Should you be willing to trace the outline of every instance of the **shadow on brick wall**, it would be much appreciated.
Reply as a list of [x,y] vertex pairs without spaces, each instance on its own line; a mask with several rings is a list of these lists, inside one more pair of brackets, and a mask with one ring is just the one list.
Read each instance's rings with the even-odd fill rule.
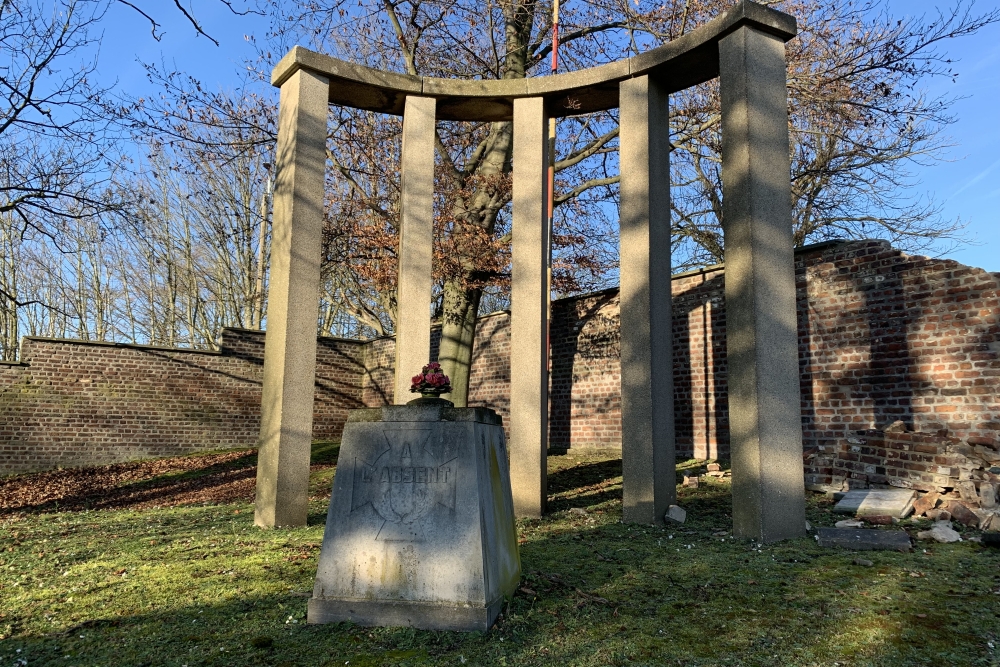
[[675,292],[672,299],[675,436],[678,455],[712,459],[727,458],[729,454],[728,403],[725,391],[726,381],[724,290],[724,276],[720,271],[712,274],[699,273],[683,279],[690,285]]
[[[577,363],[584,367],[581,374],[588,375],[594,371],[589,361],[608,366],[620,357],[618,319],[600,313],[603,309],[617,300],[618,290],[609,290],[582,300],[563,300],[553,304],[553,314],[550,332],[551,356],[549,447],[556,450],[569,448],[573,445],[572,421],[577,418],[603,414],[616,409],[620,413],[620,396],[616,405],[606,397],[595,402],[588,402],[586,415],[574,414],[574,387],[581,379]],[[605,372],[613,371],[608,367]]]

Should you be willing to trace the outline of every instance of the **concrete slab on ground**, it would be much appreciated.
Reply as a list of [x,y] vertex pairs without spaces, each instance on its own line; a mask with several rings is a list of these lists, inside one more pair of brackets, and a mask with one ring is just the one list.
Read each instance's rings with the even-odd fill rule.
[[899,518],[905,517],[911,510],[916,493],[911,489],[857,489],[847,492],[834,508],[834,512],[862,516],[887,516]]
[[828,528],[817,528],[817,536],[819,545],[823,547],[838,547],[856,550],[890,550],[906,552],[911,551],[911,541],[906,531],[888,531],[869,529]]

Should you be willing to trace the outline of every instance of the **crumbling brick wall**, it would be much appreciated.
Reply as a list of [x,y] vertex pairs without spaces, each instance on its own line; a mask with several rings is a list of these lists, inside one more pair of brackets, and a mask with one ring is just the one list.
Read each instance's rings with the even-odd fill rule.
[[804,434],[806,441],[817,445],[834,444],[850,431],[883,427],[901,420],[907,431],[933,433],[945,430],[950,437],[995,437],[1000,427],[1000,404],[996,395],[1000,373],[1000,298],[1000,276],[953,262],[908,255],[892,249],[884,242],[848,244],[807,261],[808,270],[799,275],[799,320]]
[[[995,439],[1000,431],[1000,296],[1000,276],[952,261],[907,255],[878,240],[824,243],[801,249],[795,255],[803,439],[805,447],[838,447],[858,430],[883,428],[900,421],[907,430],[964,439]],[[601,446],[620,443],[620,415],[617,293],[613,290],[553,304],[550,445],[572,447]],[[720,266],[675,276],[672,285],[673,347],[676,446],[679,455],[722,459],[729,455],[724,268]]]
[[[983,528],[995,518],[989,515],[996,509],[995,491],[1000,485],[1000,440],[980,436],[970,436],[964,439],[948,436],[943,430],[938,434],[906,432],[901,420],[884,430],[860,430],[848,436],[838,443],[814,446],[804,452],[806,487],[818,491],[834,491],[855,488],[876,488],[897,487],[938,494],[945,503],[959,502],[972,514],[965,513],[967,520],[976,517],[978,525]],[[990,510],[986,515],[979,510]]]

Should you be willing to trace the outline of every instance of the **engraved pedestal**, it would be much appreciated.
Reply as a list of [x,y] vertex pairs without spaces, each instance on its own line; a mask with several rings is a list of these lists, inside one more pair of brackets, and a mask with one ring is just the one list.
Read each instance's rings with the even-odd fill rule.
[[431,404],[353,410],[344,430],[313,595],[308,606],[309,623],[350,621],[361,625],[402,626],[443,630],[489,630],[520,579],[520,568],[505,440],[500,418],[490,409],[448,407]]

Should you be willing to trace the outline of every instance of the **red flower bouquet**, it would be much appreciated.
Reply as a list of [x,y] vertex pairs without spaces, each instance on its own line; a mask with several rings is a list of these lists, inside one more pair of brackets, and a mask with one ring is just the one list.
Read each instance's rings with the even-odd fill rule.
[[411,392],[426,395],[439,396],[440,394],[449,393],[452,389],[450,383],[450,379],[443,372],[439,363],[433,362],[423,367],[420,374],[412,377]]

